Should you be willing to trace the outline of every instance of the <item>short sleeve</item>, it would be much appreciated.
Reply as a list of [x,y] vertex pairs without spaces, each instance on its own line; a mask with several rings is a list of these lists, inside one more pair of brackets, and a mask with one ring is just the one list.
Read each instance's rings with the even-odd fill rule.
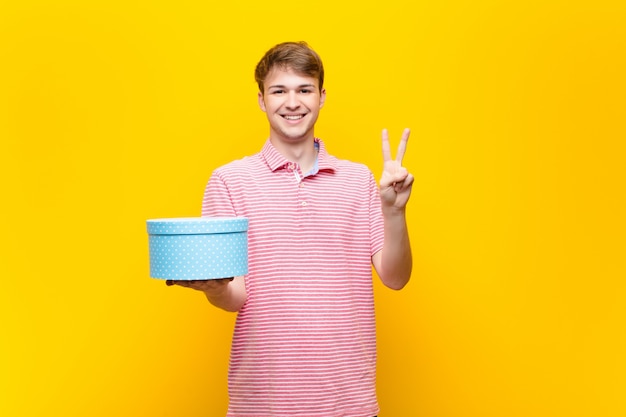
[[370,171],[369,184],[369,204],[370,212],[369,211],[370,222],[371,255],[373,255],[382,249],[384,240],[384,225],[379,190],[378,185],[372,173]]
[[204,193],[202,205],[202,216],[217,217],[233,217],[237,215],[233,205],[230,193],[226,184],[222,177],[216,172],[214,172],[206,186]]

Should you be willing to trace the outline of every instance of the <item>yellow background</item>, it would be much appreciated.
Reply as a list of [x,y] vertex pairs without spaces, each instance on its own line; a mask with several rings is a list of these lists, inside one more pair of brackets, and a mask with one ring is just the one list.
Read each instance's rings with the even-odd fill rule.
[[307,40],[325,59],[328,97],[316,131],[335,155],[367,163],[378,176],[381,170],[380,129],[390,128],[394,148],[405,125],[413,129],[405,164],[417,178],[408,212],[416,265],[410,285],[399,293],[375,284],[379,333],[379,393],[383,416],[465,417],[626,416],[626,222],[625,217],[626,4],[622,1],[474,1],[294,2],[126,1],[6,1],[0,4],[0,416],[224,416],[226,408],[226,374],[233,315],[213,309],[201,295],[148,278],[146,218],[199,216],[203,188],[214,167],[259,150],[268,133],[264,115],[257,107],[253,68],[266,49],[283,40]]

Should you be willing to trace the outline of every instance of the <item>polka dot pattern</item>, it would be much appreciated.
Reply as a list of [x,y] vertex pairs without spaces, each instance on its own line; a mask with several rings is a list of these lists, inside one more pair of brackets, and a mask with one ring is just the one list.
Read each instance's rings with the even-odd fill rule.
[[244,218],[220,218],[203,217],[199,218],[182,218],[147,220],[149,239],[150,267],[150,277],[164,279],[184,280],[225,278],[242,275],[248,273],[248,259],[247,234],[248,220]]

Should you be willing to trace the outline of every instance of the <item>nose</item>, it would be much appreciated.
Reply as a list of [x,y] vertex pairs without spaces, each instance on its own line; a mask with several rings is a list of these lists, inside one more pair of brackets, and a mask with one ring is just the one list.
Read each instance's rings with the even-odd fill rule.
[[300,104],[295,91],[291,91],[287,96],[286,100],[285,105],[288,109],[294,109],[298,108]]

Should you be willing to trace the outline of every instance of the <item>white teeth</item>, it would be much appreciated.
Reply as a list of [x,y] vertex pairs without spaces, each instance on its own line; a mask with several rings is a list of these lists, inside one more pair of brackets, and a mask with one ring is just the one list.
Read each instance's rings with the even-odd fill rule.
[[288,120],[297,120],[302,118],[303,117],[305,116],[301,115],[284,115],[283,117]]

